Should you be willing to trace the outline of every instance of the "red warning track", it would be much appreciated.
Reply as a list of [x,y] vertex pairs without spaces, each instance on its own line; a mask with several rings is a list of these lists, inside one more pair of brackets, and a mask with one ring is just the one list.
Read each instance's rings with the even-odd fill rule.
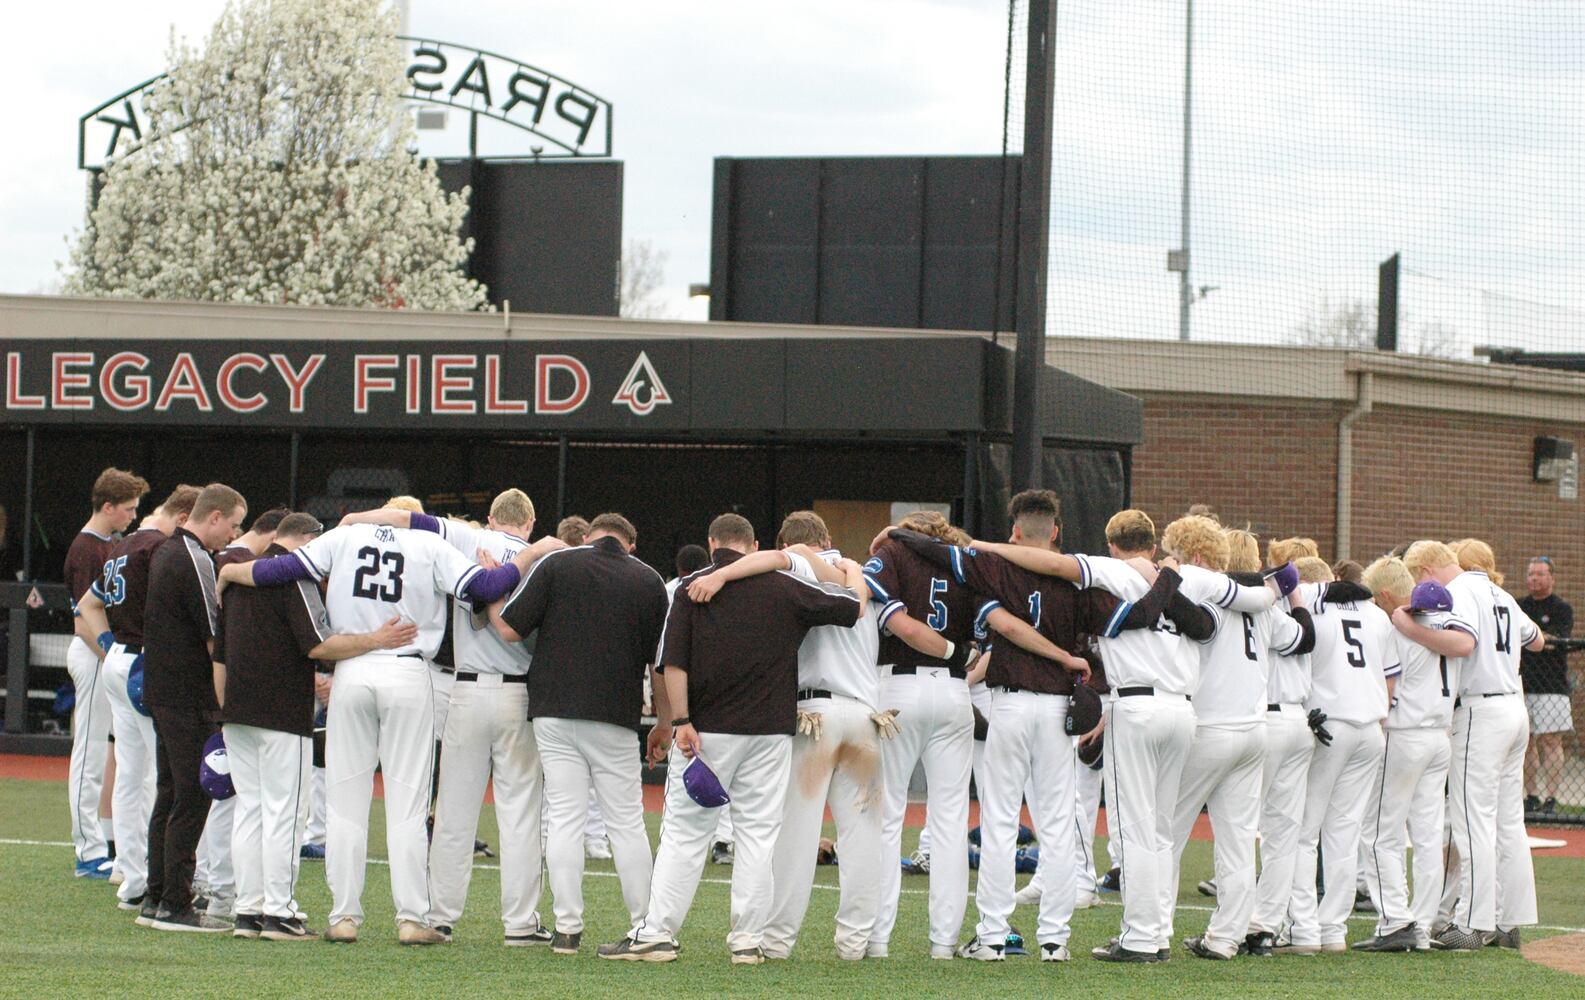
[[[13,755],[0,755],[0,778],[63,782],[67,779],[68,759],[64,757]],[[1541,857],[1585,858],[1585,829],[1536,828],[1531,830],[1532,836],[1566,842],[1562,848],[1536,849],[1535,854]],[[663,811],[664,791],[662,786],[644,785],[644,798],[646,811],[657,813]],[[926,813],[923,804],[910,804],[904,821],[907,826],[920,828],[924,825]],[[1196,839],[1211,839],[1209,820],[1203,814],[1196,823],[1192,836]],[[978,825],[978,803],[970,802],[970,825]],[[375,775],[375,794],[382,797],[383,791],[380,776]],[[1026,810],[1021,819],[1026,824],[1031,824]]]

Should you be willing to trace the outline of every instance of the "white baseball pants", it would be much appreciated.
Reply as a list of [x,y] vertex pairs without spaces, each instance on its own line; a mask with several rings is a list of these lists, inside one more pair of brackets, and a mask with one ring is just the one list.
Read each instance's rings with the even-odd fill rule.
[[333,898],[329,920],[332,924],[346,917],[361,925],[364,916],[361,903],[368,849],[368,822],[376,765],[382,770],[387,826],[387,844],[397,921],[423,922],[431,907],[426,865],[428,850],[426,818],[434,755],[431,670],[421,658],[376,651],[339,663],[327,721],[326,769],[327,799],[326,875]]
[[[927,785],[927,830],[930,836],[929,907],[929,935],[932,945],[956,947],[967,903],[968,876],[967,849],[969,786],[973,754],[973,717],[968,687],[962,679],[952,677],[946,668],[920,667],[915,675],[888,676],[883,682],[882,705],[899,710],[897,738],[884,742],[881,755],[887,807],[883,819],[883,856],[888,859],[900,858],[903,826],[908,800],[908,786],[917,763],[923,761]],[[896,920],[902,873],[896,861],[883,865],[880,900],[875,929],[871,939],[874,946],[887,946]]]
[[545,856],[554,904],[555,930],[572,935],[585,930],[582,886],[591,802],[597,802],[629,915],[634,926],[643,918],[648,907],[653,861],[644,819],[641,750],[635,730],[599,721],[540,717],[533,724],[544,774],[544,810],[548,827]]
[[211,900],[209,910],[212,915],[226,917],[231,915],[235,896],[235,873],[232,842],[235,819],[236,798],[232,795],[229,799],[213,801],[207,815],[204,830],[197,849],[194,882],[206,887]]
[[1108,802],[1109,822],[1115,838],[1113,853],[1122,870],[1123,912],[1120,939],[1122,948],[1149,953],[1167,947],[1177,892],[1171,876],[1174,871],[1172,821],[1187,752],[1193,738],[1195,720],[1189,700],[1181,696],[1158,694],[1116,698],[1108,708],[1105,753],[1112,797]]
[[821,715],[822,735],[818,742],[801,735],[793,738],[790,782],[786,789],[781,830],[773,854],[774,899],[763,942],[767,956],[788,957],[794,948],[810,899],[823,816],[828,802],[837,828],[840,898],[835,920],[835,941],[838,957],[849,960],[863,959],[875,924],[883,866],[882,820],[885,804],[881,766],[882,745],[868,708],[854,699],[838,696],[800,701],[799,708]]
[[[1385,936],[1414,922],[1422,936],[1428,936],[1435,919],[1443,888],[1443,858],[1444,808],[1451,753],[1449,735],[1445,729],[1387,729],[1381,772],[1373,785],[1365,819],[1363,840],[1367,860],[1363,875],[1379,916],[1375,933]],[[1411,907],[1406,873],[1405,846],[1412,846],[1414,897]]]
[[430,663],[430,679],[433,691],[434,741],[441,742],[444,737],[451,701],[451,697],[455,684],[455,673]]
[[147,886],[148,836],[151,814],[156,793],[155,736],[152,718],[139,713],[133,706],[127,693],[128,674],[136,658],[120,644],[114,644],[101,665],[101,686],[108,704],[115,734],[116,776],[112,798],[112,805],[118,853],[117,861],[125,880],[116,890],[120,901],[129,901],[144,894]]
[[1536,924],[1537,914],[1534,876],[1523,811],[1523,759],[1529,732],[1528,714],[1522,698],[1514,694],[1490,698],[1466,697],[1454,714],[1448,803],[1458,864],[1456,872],[1458,901],[1452,912],[1452,923],[1481,932]]
[[[1316,745],[1309,770],[1305,804],[1292,887],[1291,938],[1295,945],[1343,944],[1347,933],[1347,920],[1352,911],[1356,888],[1359,837],[1371,787],[1380,770],[1384,741],[1380,723],[1355,724],[1332,718],[1324,725],[1333,738],[1331,746]],[[1317,845],[1324,853],[1325,896],[1316,901]]]
[[236,886],[235,913],[291,918],[296,915],[295,890],[306,801],[308,772],[311,760],[311,740],[295,734],[239,724],[227,724],[223,727],[233,783],[236,790],[232,844]]
[[1292,897],[1298,853],[1299,830],[1302,826],[1310,766],[1317,743],[1307,723],[1307,712],[1301,704],[1283,704],[1278,711],[1268,712],[1266,722],[1266,755],[1263,770],[1263,795],[1259,825],[1261,870],[1256,887],[1256,899],[1250,922],[1250,932],[1276,933],[1286,919]]
[[1063,731],[1069,700],[1066,696],[993,690],[984,768],[986,782],[980,798],[981,858],[976,896],[979,919],[976,931],[979,940],[993,944],[1005,941],[1014,904],[1016,836],[1027,783],[1034,777],[1030,810],[1042,840],[1042,863],[1049,851],[1052,861],[1041,865],[1042,885],[1037,936],[1039,943],[1067,944],[1075,898],[1077,875],[1074,835],[1073,740]]
[[[792,737],[784,735],[745,735],[700,733],[701,754],[729,794],[735,839],[728,946],[733,952],[762,946],[774,891],[772,860],[782,821],[783,802],[790,773]],[[665,811],[651,885],[648,911],[631,935],[639,941],[675,940],[695,894],[718,822],[718,810],[697,805],[687,794],[681,777],[688,760],[673,746],[669,760]]]
[[1256,898],[1256,873],[1255,852],[1261,813],[1261,791],[1266,752],[1266,727],[1263,722],[1240,728],[1198,725],[1184,768],[1173,823],[1174,862],[1169,887],[1175,898],[1183,852],[1202,807],[1208,807],[1214,838],[1214,863],[1217,892],[1216,905],[1203,938],[1205,946],[1230,958],[1235,956],[1248,933]]
[[72,745],[67,786],[70,806],[71,836],[78,861],[98,860],[108,857],[108,848],[99,820],[99,802],[104,780],[112,718],[101,677],[101,662],[93,649],[81,639],[73,637],[67,651],[67,666],[76,694],[72,718]]
[[505,934],[524,934],[540,928],[537,909],[542,889],[542,844],[540,840],[542,799],[540,760],[534,729],[527,716],[527,684],[505,682],[501,674],[480,674],[475,681],[457,681],[452,688],[441,753],[433,835],[429,848],[430,898],[428,921],[432,926],[454,926],[462,915],[472,874],[475,836],[487,785],[493,784],[497,820],[500,831],[501,909]]

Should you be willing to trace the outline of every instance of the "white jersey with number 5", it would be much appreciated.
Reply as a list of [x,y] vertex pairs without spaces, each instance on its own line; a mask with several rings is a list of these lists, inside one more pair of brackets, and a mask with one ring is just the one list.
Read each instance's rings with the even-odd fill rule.
[[[1464,697],[1492,694],[1518,694],[1521,690],[1519,671],[1522,647],[1538,634],[1537,626],[1518,606],[1516,601],[1483,572],[1466,570],[1447,586],[1454,597],[1454,613],[1474,627],[1476,638],[1475,650],[1462,662],[1459,694]],[[1473,608],[1465,605],[1466,595]]]
[[418,625],[417,645],[388,651],[395,654],[418,653],[427,659],[434,656],[444,635],[447,595],[458,596],[480,567],[434,533],[363,524],[338,527],[301,546],[295,553],[317,581],[327,582],[325,603],[332,627],[341,632],[373,632],[395,615]]
[[1311,656],[1312,688],[1305,707],[1320,710],[1330,718],[1362,725],[1386,719],[1388,712],[1386,677],[1400,670],[1395,631],[1387,614],[1372,602],[1324,603],[1324,589],[1308,584],[1303,590],[1316,628],[1315,646]]
[[[1127,630],[1101,639],[1100,644],[1108,681],[1114,690],[1125,687],[1153,687],[1168,693],[1191,696],[1198,686],[1200,669],[1199,653],[1166,616],[1162,615],[1150,628]],[[1080,567],[1079,588],[1096,587],[1106,590],[1123,601],[1114,617],[1117,622],[1126,614],[1128,605],[1143,598],[1150,588],[1142,576],[1124,561],[1113,558],[1075,554]],[[1206,607],[1215,618],[1218,613],[1214,608]]]

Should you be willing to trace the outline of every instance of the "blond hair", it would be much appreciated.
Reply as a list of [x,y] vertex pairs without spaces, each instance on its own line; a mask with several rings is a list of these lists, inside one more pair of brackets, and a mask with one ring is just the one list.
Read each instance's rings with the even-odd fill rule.
[[919,532],[951,545],[966,546],[971,540],[967,533],[952,525],[945,516],[936,511],[920,510],[908,514],[898,522],[898,527]]
[[1245,529],[1230,528],[1223,530],[1229,546],[1229,553],[1227,568],[1228,572],[1255,572],[1261,569],[1258,540],[1253,533]]
[[1267,564],[1275,567],[1290,562],[1294,562],[1303,557],[1320,557],[1317,543],[1312,539],[1295,536],[1283,539],[1271,539],[1267,545]]
[[1205,567],[1219,572],[1226,569],[1229,558],[1229,542],[1219,523],[1209,517],[1201,515],[1186,515],[1170,523],[1162,533],[1161,545],[1166,551],[1184,562],[1191,562],[1197,557],[1204,563]]
[[1504,577],[1496,567],[1494,551],[1487,543],[1478,539],[1468,538],[1453,542],[1449,546],[1462,569],[1484,572],[1496,586],[1502,586]]
[[1423,540],[1412,543],[1402,556],[1402,560],[1412,577],[1418,580],[1424,571],[1437,569],[1458,564],[1458,559],[1450,547],[1440,541],[1432,540]]
[[385,502],[382,509],[401,510],[416,513],[424,513],[424,508],[421,502],[415,497],[408,495],[400,495],[392,497]]
[[1386,593],[1401,603],[1409,600],[1416,582],[1402,559],[1390,556],[1385,556],[1376,560],[1364,569],[1361,582],[1375,594]]
[[1136,509],[1126,509],[1115,514],[1108,520],[1105,529],[1106,540],[1123,552],[1146,552],[1153,548],[1155,543],[1155,527],[1153,522],[1144,511]]
[[521,489],[510,488],[497,495],[492,503],[489,514],[498,524],[511,527],[518,527],[530,524],[535,521],[535,510],[531,499]]
[[1326,562],[1317,556],[1302,555],[1292,561],[1299,574],[1301,581],[1307,583],[1320,583],[1331,582],[1334,578],[1331,568]]

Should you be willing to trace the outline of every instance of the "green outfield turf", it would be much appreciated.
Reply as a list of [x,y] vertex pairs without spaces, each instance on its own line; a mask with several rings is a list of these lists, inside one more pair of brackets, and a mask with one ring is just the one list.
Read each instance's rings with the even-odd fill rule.
[[[309,997],[699,997],[744,996],[1030,997],[1057,994],[1117,997],[1449,998],[1508,996],[1531,1000],[1585,996],[1585,980],[1536,966],[1512,951],[1486,950],[1478,954],[1360,955],[1205,962],[1177,950],[1171,962],[1157,966],[1114,966],[1090,960],[1086,951],[1117,932],[1117,900],[1075,916],[1072,962],[1056,967],[1025,956],[996,965],[928,959],[924,878],[908,877],[889,960],[848,963],[836,959],[831,937],[836,892],[816,887],[799,950],[792,961],[734,969],[725,948],[729,868],[709,866],[682,936],[683,955],[669,966],[598,961],[594,945],[620,937],[627,927],[610,863],[591,863],[585,891],[589,910],[583,953],[574,959],[539,950],[501,947],[497,871],[483,864],[475,870],[468,912],[452,945],[412,950],[396,945],[387,873],[381,864],[369,866],[364,940],[350,946],[233,940],[230,936],[167,934],[135,926],[131,914],[118,911],[108,885],[73,878],[64,799],[57,783],[0,779],[0,894],[7,918],[0,932],[0,997],[245,997],[287,1000]],[[1529,931],[1532,938],[1585,926],[1585,861],[1537,858],[1542,921],[1551,929]],[[1210,875],[1210,845],[1196,841],[1185,857],[1178,937],[1203,930],[1208,911],[1193,885]],[[330,902],[320,864],[306,862],[298,895],[320,930]],[[371,857],[383,856],[383,826],[376,802]],[[1013,922],[1033,936],[1035,913],[1021,907]],[[480,835],[495,843],[494,818],[486,807]],[[821,868],[819,886],[833,886],[837,871]],[[1369,929],[1367,920],[1352,925],[1356,938]]]

